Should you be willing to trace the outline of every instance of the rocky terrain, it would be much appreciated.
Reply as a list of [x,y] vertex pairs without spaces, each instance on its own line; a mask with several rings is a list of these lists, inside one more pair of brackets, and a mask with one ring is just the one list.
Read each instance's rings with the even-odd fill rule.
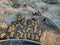
[[[60,1],[58,0],[54,0],[52,4],[51,1],[48,0],[47,2],[46,0],[0,0],[0,34],[1,34],[2,32],[4,32],[2,37],[4,37],[5,34],[4,33],[6,33],[6,31],[4,31],[4,30],[6,30],[4,26],[5,26],[5,24],[7,25],[7,29],[11,25],[11,23],[17,20],[17,17],[16,17],[19,14],[19,15],[22,15],[26,17],[26,19],[31,19],[32,17],[38,17],[39,20],[39,29],[41,30],[39,34],[40,34],[39,42],[45,45],[60,45]],[[1,31],[2,28],[4,28],[4,30],[3,31]],[[40,13],[36,13],[38,10]],[[1,38],[1,35],[0,35],[0,38]],[[31,40],[33,40],[32,38]],[[6,23],[4,24],[4,23]],[[2,25],[4,25],[2,26]],[[36,32],[37,33],[37,31]],[[51,4],[50,4],[51,3]],[[54,3],[54,4],[53,4]],[[35,15],[36,14],[36,15]],[[31,32],[30,32],[31,33]],[[35,41],[35,40],[34,40]]]

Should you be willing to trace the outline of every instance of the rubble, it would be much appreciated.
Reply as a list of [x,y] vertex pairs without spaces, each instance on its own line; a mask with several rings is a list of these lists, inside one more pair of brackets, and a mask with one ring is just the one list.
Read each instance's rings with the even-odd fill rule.
[[[45,30],[42,34],[42,35],[40,39],[41,43],[43,43],[45,45],[60,45],[60,42],[59,44],[60,40],[59,38],[60,38],[59,34],[60,35],[57,31],[55,31],[52,29],[49,29]],[[56,32],[57,32],[57,33],[56,34]],[[59,41],[58,42],[58,40],[59,40]]]

